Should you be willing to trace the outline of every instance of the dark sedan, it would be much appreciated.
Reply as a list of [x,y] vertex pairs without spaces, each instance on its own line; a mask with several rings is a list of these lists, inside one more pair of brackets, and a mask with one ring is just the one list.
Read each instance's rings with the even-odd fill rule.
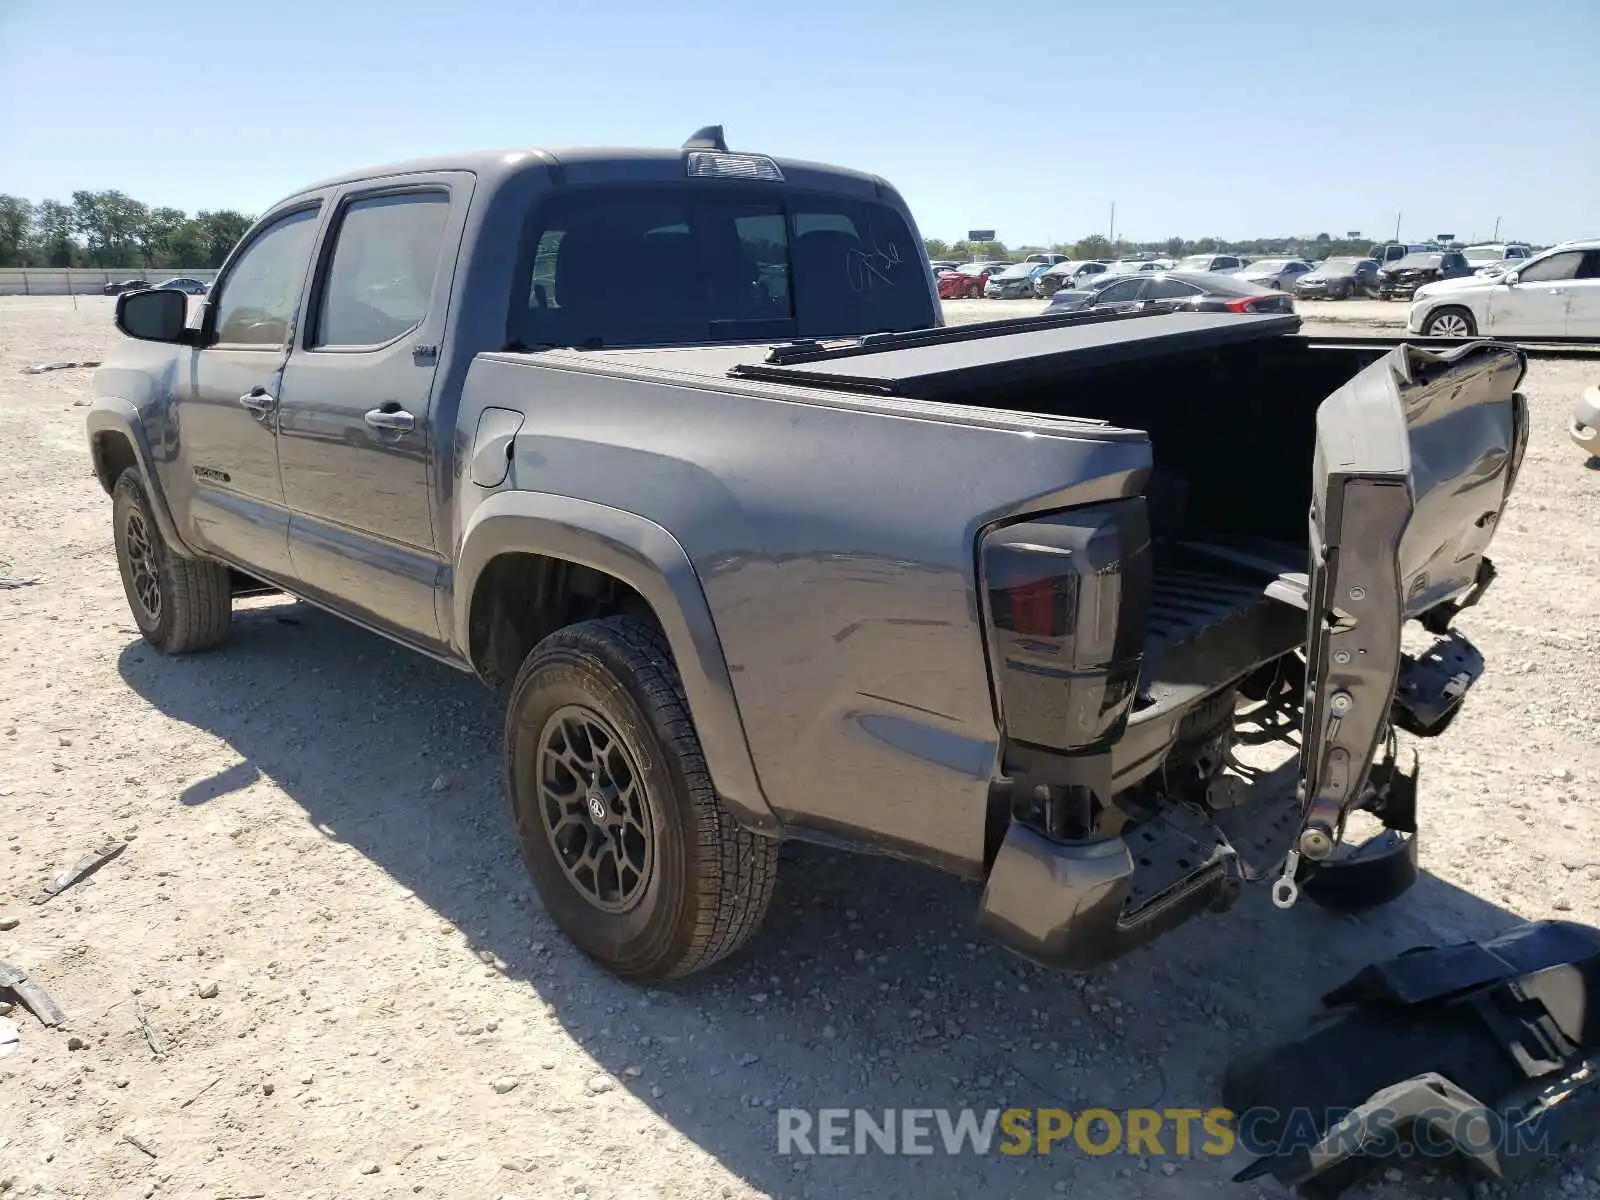
[[162,281],[155,286],[159,289],[184,291],[186,294],[199,296],[207,294],[208,286],[205,282],[191,277],[176,277]]
[[1372,258],[1349,257],[1328,258],[1317,265],[1312,271],[1299,277],[1294,286],[1295,296],[1306,299],[1344,299],[1372,292],[1377,287],[1378,262]]
[[151,286],[148,280],[141,279],[129,279],[125,280],[109,282],[105,284],[102,290],[103,294],[109,296],[115,296],[128,292],[149,289]]
[[1056,292],[1046,312],[1088,311],[1101,312],[1135,311],[1146,312],[1195,311],[1253,313],[1291,313],[1295,310],[1291,298],[1281,291],[1252,284],[1233,275],[1201,272],[1159,272],[1098,278],[1082,290]]
[[1377,274],[1376,289],[1377,297],[1382,300],[1411,298],[1419,287],[1429,283],[1471,275],[1474,270],[1463,253],[1455,251],[1430,251],[1413,253],[1383,267]]

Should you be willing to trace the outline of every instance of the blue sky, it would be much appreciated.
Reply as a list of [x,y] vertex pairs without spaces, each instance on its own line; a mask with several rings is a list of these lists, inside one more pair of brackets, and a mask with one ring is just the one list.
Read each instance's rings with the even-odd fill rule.
[[152,204],[257,211],[291,189],[349,166],[461,149],[519,145],[678,145],[700,124],[723,122],[732,146],[871,169],[899,186],[926,234],[951,238],[988,226],[1012,244],[1104,232],[1115,199],[1118,233],[1133,239],[1330,232],[1390,236],[1400,209],[1404,237],[1486,237],[1500,216],[1502,236],[1542,241],[1600,233],[1600,0],[1455,1],[1448,6],[1290,0],[1050,0],[995,4],[811,0],[801,3],[485,0],[273,0],[262,5],[193,0],[0,0],[0,192],[65,199],[73,189],[119,188]]

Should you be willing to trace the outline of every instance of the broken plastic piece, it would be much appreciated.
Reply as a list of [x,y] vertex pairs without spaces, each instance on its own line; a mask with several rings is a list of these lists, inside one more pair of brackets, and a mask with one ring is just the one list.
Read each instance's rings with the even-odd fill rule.
[[48,993],[27,978],[26,972],[0,960],[0,992],[9,991],[47,1027],[57,1027],[65,1021],[65,1015]]
[[1326,1011],[1303,1038],[1235,1059],[1224,1073],[1223,1100],[1235,1114],[1241,1146],[1259,1158],[1235,1178],[1243,1180],[1269,1173],[1304,1197],[1335,1197],[1392,1154],[1453,1155],[1494,1179],[1514,1179],[1569,1143],[1600,1129],[1600,930],[1568,922],[1534,922],[1487,941],[1417,948],[1366,968],[1323,998]]
[[125,850],[128,842],[120,841],[107,844],[81,859],[67,870],[57,874],[30,902],[36,905],[43,903],[89,875]]

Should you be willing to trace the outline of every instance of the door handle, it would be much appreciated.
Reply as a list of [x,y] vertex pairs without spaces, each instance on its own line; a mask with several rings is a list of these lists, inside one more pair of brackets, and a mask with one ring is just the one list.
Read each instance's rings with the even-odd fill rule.
[[277,398],[266,392],[264,388],[256,387],[238,397],[239,404],[257,414],[266,414],[275,410],[278,403]]
[[403,410],[379,408],[367,411],[364,415],[365,422],[370,428],[390,432],[410,432],[415,427],[415,419],[412,414]]

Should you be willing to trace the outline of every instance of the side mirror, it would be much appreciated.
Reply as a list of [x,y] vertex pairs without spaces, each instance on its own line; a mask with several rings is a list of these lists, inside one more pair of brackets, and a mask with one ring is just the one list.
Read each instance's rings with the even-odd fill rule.
[[1517,283],[1520,273],[1517,269],[1513,269],[1502,273],[1500,278],[1501,282],[1510,285]]
[[124,293],[117,298],[115,325],[125,335],[135,339],[167,343],[182,343],[189,340],[187,295],[175,288]]

